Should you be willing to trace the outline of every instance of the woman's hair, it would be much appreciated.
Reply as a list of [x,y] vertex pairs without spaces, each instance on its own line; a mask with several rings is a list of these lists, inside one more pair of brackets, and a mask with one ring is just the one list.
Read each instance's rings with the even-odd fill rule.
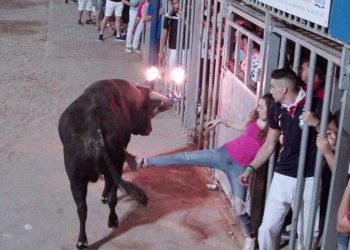
[[[265,101],[267,108],[267,112],[268,112],[270,108],[275,101],[270,93],[266,93],[268,94],[263,95],[260,99]],[[251,112],[250,117],[249,123],[252,122],[256,121],[259,117],[257,110],[257,108]],[[258,139],[265,139],[268,131],[268,126],[265,127],[265,128],[261,130],[258,134]]]

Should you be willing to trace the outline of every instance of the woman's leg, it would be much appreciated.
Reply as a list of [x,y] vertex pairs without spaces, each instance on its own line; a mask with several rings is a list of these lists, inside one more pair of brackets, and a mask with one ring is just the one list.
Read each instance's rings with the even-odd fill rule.
[[144,22],[142,21],[140,22],[139,22],[135,31],[134,37],[133,39],[132,48],[134,49],[138,49],[141,36],[144,24]]
[[131,48],[132,46],[133,37],[132,34],[132,28],[134,24],[137,12],[137,10],[135,10],[132,8],[130,8],[129,13],[129,20],[127,32],[126,43],[126,48]]
[[232,158],[230,163],[225,170],[225,172],[229,181],[234,199],[233,209],[237,219],[241,225],[244,233],[246,237],[254,238],[254,234],[252,226],[252,222],[251,218],[247,212],[245,204],[247,189],[247,187],[241,185],[238,179],[241,174],[245,171],[244,167],[235,162]]
[[224,171],[225,167],[229,163],[230,157],[224,147],[219,148],[210,150],[201,150],[189,152],[184,152],[163,156],[145,158],[143,163],[144,167],[157,166],[165,167],[171,165],[191,165],[204,166],[219,169]]

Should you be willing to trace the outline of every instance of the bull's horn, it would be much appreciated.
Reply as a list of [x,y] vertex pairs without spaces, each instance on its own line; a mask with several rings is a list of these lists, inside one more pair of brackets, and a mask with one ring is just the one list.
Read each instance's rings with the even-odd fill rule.
[[159,93],[152,91],[149,95],[150,99],[155,100],[159,100],[165,103],[168,101],[168,98],[165,96]]

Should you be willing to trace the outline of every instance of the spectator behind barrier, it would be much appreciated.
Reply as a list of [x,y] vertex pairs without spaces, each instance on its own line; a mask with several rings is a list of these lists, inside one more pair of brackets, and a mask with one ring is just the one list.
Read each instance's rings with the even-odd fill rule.
[[[284,136],[278,159],[275,165],[273,178],[266,202],[262,223],[260,227],[258,237],[260,250],[275,250],[279,249],[279,237],[284,220],[290,209],[294,200],[296,187],[302,130],[304,121],[301,118],[306,98],[305,91],[299,87],[299,81],[295,72],[288,68],[283,68],[272,71],[271,76],[271,93],[276,102],[270,109],[269,118],[269,131],[265,142],[258,152],[256,156],[249,166],[256,169],[263,165],[268,159],[277,147],[281,132]],[[313,187],[316,156],[316,146],[315,141],[317,136],[317,132],[314,128],[310,128],[309,133],[309,138],[310,142],[307,146],[306,164],[305,169],[305,182],[301,210],[298,219],[298,237],[297,241],[298,249],[304,249],[307,229],[310,216],[311,199],[311,195]],[[313,233],[313,246],[317,245],[317,239],[319,232],[319,212],[317,212]],[[240,177],[241,183],[245,185],[249,184],[252,174],[251,172],[246,170]],[[320,116],[320,110],[318,107],[316,115]]]

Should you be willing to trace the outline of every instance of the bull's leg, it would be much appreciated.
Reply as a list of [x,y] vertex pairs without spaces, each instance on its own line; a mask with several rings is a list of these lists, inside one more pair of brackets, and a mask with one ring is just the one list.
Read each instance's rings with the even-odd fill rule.
[[101,201],[103,204],[107,204],[110,191],[111,191],[112,184],[111,180],[107,177],[105,177],[105,182],[104,189],[102,193],[102,196]]
[[72,190],[73,197],[77,206],[77,212],[79,217],[80,223],[80,230],[78,240],[76,247],[79,249],[88,249],[88,245],[85,226],[86,225],[87,213],[87,206],[86,202],[87,190],[87,183],[83,183],[85,184],[81,184],[77,185],[71,184],[71,192]]
[[108,227],[118,227],[119,223],[118,217],[115,211],[115,208],[117,204],[118,199],[117,196],[117,187],[114,185],[112,185],[109,195],[108,199],[110,211],[108,222]]

